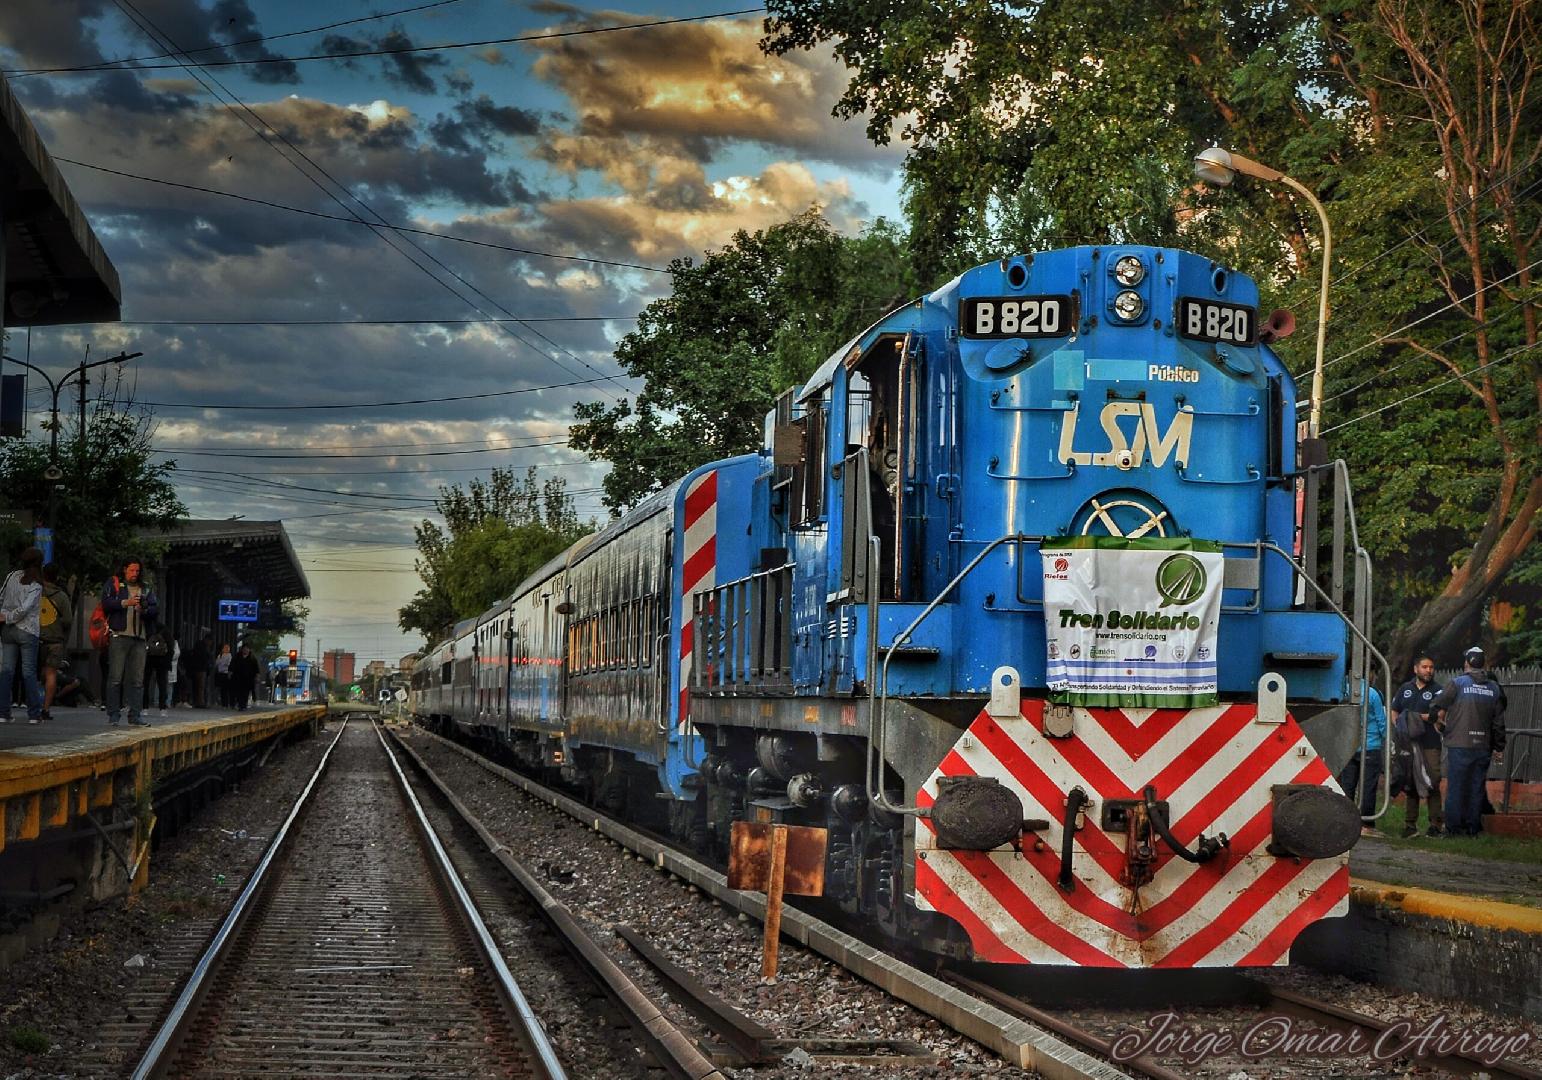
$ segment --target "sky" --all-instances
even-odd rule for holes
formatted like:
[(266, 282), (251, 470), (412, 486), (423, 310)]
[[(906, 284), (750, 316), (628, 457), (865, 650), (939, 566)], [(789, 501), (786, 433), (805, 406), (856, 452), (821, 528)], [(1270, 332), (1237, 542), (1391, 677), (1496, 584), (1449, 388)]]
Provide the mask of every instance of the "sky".
[[(145, 354), (126, 371), (126, 387), (155, 413), (157, 451), (177, 464), (176, 487), (193, 517), (284, 520), (312, 587), (304, 653), (337, 647), (393, 663), (420, 643), (397, 629), (397, 610), (422, 586), (413, 568), (412, 525), (429, 518), (437, 489), (511, 466), (565, 478), (582, 516), (603, 518), (599, 467), (565, 445), (575, 402), (618, 400), (636, 391), (611, 356), (645, 304), (668, 292), (667, 262), (724, 246), (736, 229), (770, 226), (817, 204), (842, 232), (898, 212), (898, 150), (869, 144), (861, 121), (839, 122), (830, 112), (847, 76), (831, 55), (762, 56), (759, 13), (619, 29), (633, 24), (721, 15), (734, 3), (590, 9), (544, 0), (329, 0), (5, 0), (0, 6), (0, 62), (123, 279), (122, 324), (14, 330), (10, 346), (52, 372), (121, 350)], [(287, 58), (475, 42), (468, 47), (306, 61)], [(55, 71), (123, 60), (132, 68)], [(358, 219), (417, 230), (373, 229)]]

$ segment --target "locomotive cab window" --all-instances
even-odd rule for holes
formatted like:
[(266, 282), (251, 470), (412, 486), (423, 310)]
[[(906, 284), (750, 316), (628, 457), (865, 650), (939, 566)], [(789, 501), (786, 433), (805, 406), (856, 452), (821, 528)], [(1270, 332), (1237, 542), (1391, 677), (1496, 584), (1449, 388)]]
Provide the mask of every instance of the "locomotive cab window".
[(918, 470), (915, 439), (920, 379), (919, 340), (909, 336), (885, 335), (855, 361), (848, 374), (845, 459), (851, 468), (842, 470), (848, 521), (843, 546), (848, 549), (850, 567), (863, 558), (868, 534), (880, 537), (880, 566), (867, 571), (879, 579), (881, 600), (912, 600), (918, 564), (908, 556), (909, 536), (919, 509), (910, 506)]

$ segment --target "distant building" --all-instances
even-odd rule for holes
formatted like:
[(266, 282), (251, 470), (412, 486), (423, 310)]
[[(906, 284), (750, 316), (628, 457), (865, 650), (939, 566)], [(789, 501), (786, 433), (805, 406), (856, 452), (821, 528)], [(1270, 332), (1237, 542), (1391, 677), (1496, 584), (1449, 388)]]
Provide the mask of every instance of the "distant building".
[(421, 654), (414, 652), (403, 656), (399, 661), (397, 667), (398, 672), (402, 674), (410, 674), (416, 665), (421, 659)]
[(356, 654), (339, 649), (323, 652), (323, 669), (331, 681), (336, 685), (346, 686), (355, 682), (355, 672)]
[(389, 665), (383, 660), (371, 660), (365, 666), (361, 674), (361, 678), (372, 678), (377, 679), (385, 677), (390, 671)]

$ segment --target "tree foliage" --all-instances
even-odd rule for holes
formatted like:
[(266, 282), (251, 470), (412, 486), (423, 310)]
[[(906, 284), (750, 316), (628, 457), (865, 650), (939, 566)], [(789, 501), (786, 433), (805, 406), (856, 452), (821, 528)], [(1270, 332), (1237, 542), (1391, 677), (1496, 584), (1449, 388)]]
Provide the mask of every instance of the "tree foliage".
[(405, 632), (420, 632), (429, 642), (441, 638), (452, 623), (483, 611), (500, 597), (507, 596), (524, 579), (591, 529), (581, 523), (561, 477), (538, 482), (534, 467), (520, 476), (515, 469), (494, 469), (487, 480), (475, 479), (465, 486), (441, 487), (435, 504), (445, 523), (443, 527), (424, 519), (415, 529), (419, 555), (415, 566), (425, 585), (399, 613), (399, 624)]
[(617, 513), (701, 464), (748, 451), (759, 445), (764, 418), (779, 391), (806, 378), (833, 349), (915, 292), (904, 252), (904, 235), (888, 222), (877, 222), (858, 238), (842, 237), (814, 210), (754, 234), (740, 231), (726, 248), (709, 254), (698, 264), (687, 258), (672, 261), (673, 291), (644, 309), (637, 328), (619, 343), (615, 356), (628, 373), (646, 381), (636, 401), (579, 404), (571, 444), (614, 466), (605, 481), (605, 502)]
[[(978, 0), (770, 0), (765, 49), (775, 52), (831, 46), (852, 73), (835, 113), (867, 117), (869, 138), (910, 144), (903, 170), (915, 268), (924, 283), (1011, 250), (1114, 241), (1174, 243), (1219, 257), (1259, 279), (1267, 304), (1314, 312), (1320, 249), (1316, 216), (1283, 186), (1244, 181), (1226, 192), (1204, 192), (1189, 179), (1192, 153), (1214, 141), (1283, 170), (1319, 194), (1334, 225), (1337, 255), (1323, 429), (1333, 454), (1347, 456), (1356, 471), (1362, 536), (1377, 562), (1378, 634), (1400, 670), (1423, 647), (1449, 659), (1488, 622), (1492, 634), (1514, 633), (1508, 659), (1541, 659), (1523, 628), (1542, 599), (1534, 543), (1542, 489), (1542, 366), (1537, 339), (1542, 123), (1538, 8), (1531, 0), (1157, 0), (1136, 6), (1113, 0), (1047, 0), (1030, 6)], [(1279, 349), (1295, 373), (1310, 371), (1315, 319), (1302, 319), (1299, 333)]]
[[(55, 558), (66, 577), (94, 583), (104, 581), (124, 555), (134, 552), (148, 558), (155, 554), (140, 536), (172, 526), (187, 515), (170, 479), (176, 468), (173, 461), (153, 461), (154, 418), (104, 394), (89, 405), (84, 443), (81, 439), (78, 419), (64, 419), (59, 435), (59, 465), (63, 474), (56, 484)], [(0, 490), (8, 507), (30, 509), (40, 524), (46, 520), (52, 482), (44, 475), (50, 463), (50, 445), (46, 430), (42, 438), (0, 440)], [(29, 534), (13, 529), (2, 538), (10, 562), (31, 542)]]

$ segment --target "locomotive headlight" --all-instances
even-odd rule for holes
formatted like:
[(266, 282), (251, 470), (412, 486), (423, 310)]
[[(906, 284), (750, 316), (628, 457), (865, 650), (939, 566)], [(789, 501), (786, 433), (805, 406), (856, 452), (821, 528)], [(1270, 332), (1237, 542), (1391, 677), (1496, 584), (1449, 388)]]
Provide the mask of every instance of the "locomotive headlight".
[(1138, 293), (1132, 290), (1124, 290), (1117, 294), (1113, 303), (1114, 314), (1123, 321), (1131, 322), (1140, 318), (1144, 312), (1144, 302)]
[(1130, 288), (1139, 284), (1146, 277), (1146, 270), (1144, 265), (1137, 256), (1127, 255), (1118, 259), (1114, 264), (1113, 275), (1116, 281), (1121, 285)]

